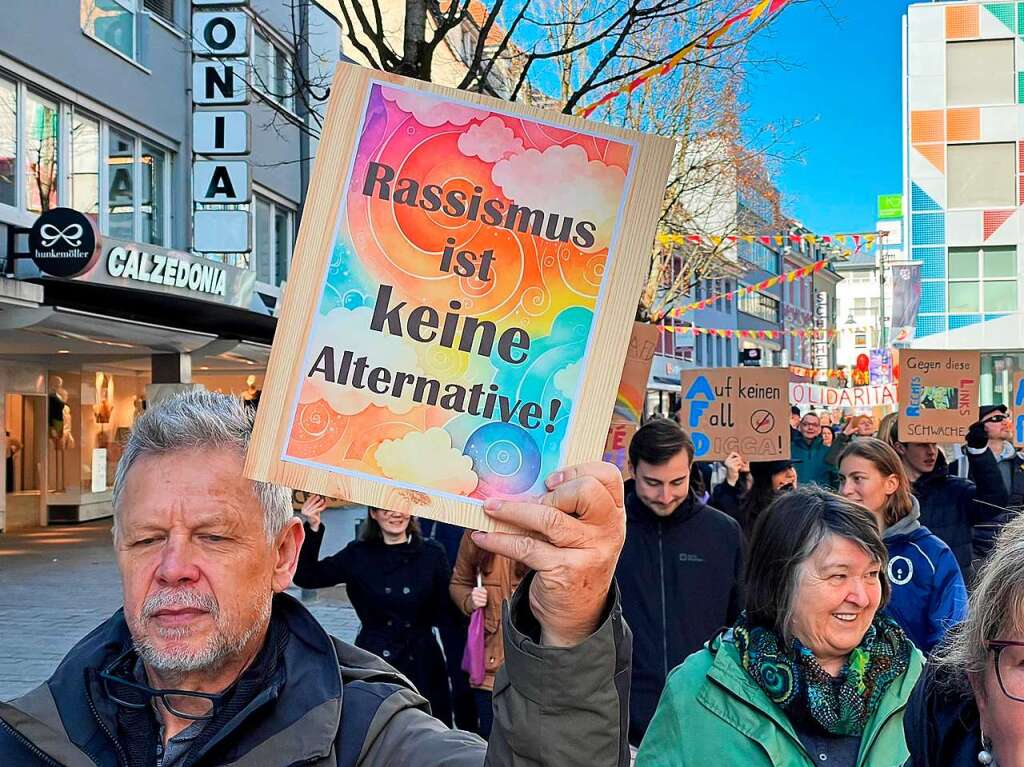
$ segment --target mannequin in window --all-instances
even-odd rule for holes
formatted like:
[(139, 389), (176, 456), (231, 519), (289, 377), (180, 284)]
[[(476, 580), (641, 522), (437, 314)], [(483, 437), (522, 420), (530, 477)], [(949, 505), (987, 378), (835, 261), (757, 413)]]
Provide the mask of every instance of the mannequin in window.
[(241, 394), (241, 399), (246, 406), (254, 409), (258, 407), (261, 391), (256, 388), (256, 375), (249, 375), (246, 379), (246, 388)]
[(55, 471), (56, 492), (61, 492), (65, 491), (64, 460), (64, 450), (74, 448), (74, 442), (71, 432), (71, 409), (67, 403), (69, 396), (67, 390), (63, 388), (63, 379), (59, 376), (54, 376), (51, 380), (51, 386), (48, 398), (48, 406), (49, 436), (56, 452)]
[(258, 399), (259, 395), (259, 391), (256, 386), (256, 375), (249, 375), (246, 379), (246, 389), (242, 392), (241, 397), (244, 402), (252, 402)]

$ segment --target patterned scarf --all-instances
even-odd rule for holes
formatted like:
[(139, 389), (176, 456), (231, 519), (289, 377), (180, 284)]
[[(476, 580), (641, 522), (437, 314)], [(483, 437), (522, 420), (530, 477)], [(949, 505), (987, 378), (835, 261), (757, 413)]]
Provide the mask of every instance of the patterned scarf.
[(912, 646), (901, 628), (889, 616), (877, 615), (857, 648), (852, 651), (838, 677), (831, 677), (818, 663), (812, 652), (796, 639), (787, 648), (775, 630), (749, 625), (743, 613), (733, 630), (734, 640), (744, 668), (772, 700), (791, 715), (807, 714), (828, 733), (839, 736), (860, 736), (890, 684), (907, 671)]

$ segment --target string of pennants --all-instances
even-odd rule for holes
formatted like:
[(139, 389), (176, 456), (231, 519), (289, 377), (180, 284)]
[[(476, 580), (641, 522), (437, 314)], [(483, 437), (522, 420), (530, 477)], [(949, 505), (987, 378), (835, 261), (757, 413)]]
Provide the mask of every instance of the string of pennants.
[(847, 371), (842, 369), (815, 369), (792, 365), (789, 368), (790, 372), (800, 377), (807, 378), (814, 378), (826, 373), (828, 378), (843, 377), (847, 376)]
[(879, 237), (876, 233), (858, 234), (843, 234), (825, 235), (805, 234), (775, 235), (733, 235), (717, 236), (698, 234), (658, 234), (658, 242), (663, 245), (674, 245), (693, 244), (718, 248), (723, 244), (732, 245), (740, 241), (752, 244), (759, 243), (769, 247), (773, 245), (780, 247), (787, 244), (833, 245), (846, 246), (852, 244), (857, 251), (863, 250), (870, 251), (875, 247)]
[(660, 327), (664, 330), (678, 334), (709, 335), (725, 338), (756, 339), (773, 339), (788, 336), (803, 338), (832, 338), (839, 334), (837, 329), (815, 329), (811, 328), (801, 329), (766, 330), (721, 329), (698, 327), (665, 325)]
[(666, 75), (682, 63), (688, 55), (698, 48), (709, 49), (736, 24), (744, 20), (751, 27), (763, 15), (766, 19), (781, 10), (789, 0), (758, 0), (755, 4), (741, 12), (725, 20), (696, 38), (662, 64), (653, 66), (643, 71), (631, 81), (606, 93), (596, 101), (575, 111), (577, 115), (588, 117), (601, 106), (612, 101), (621, 95), (631, 94), (638, 88), (654, 78)]
[(739, 296), (755, 294), (773, 287), (783, 282), (791, 282), (811, 276), (821, 271), (832, 261), (828, 259), (813, 263), (795, 270), (771, 277), (755, 284), (740, 286), (729, 292), (713, 295), (701, 300), (673, 308), (661, 316), (659, 320), (667, 317), (676, 318), (681, 317), (689, 312), (704, 309), (723, 299), (727, 300)]

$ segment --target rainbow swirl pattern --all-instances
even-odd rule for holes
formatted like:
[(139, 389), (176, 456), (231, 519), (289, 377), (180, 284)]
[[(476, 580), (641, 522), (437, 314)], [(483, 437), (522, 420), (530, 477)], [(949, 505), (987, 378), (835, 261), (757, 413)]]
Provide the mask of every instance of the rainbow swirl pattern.
[[(371, 82), (356, 150), (338, 218), (330, 262), (304, 358), (307, 373), (325, 344), (368, 357), (370, 364), (464, 385), (495, 384), (508, 399), (542, 403), (546, 415), (540, 428), (524, 428), (516, 419), (507, 422), (331, 383), (319, 375), (303, 377), (295, 401), (291, 432), (283, 459), (337, 471), (367, 474), (400, 485), (476, 499), (522, 497), (542, 492), (544, 478), (561, 464), (563, 446), (588, 351), (592, 322), (621, 206), (628, 190), (635, 146), (380, 82)], [(400, 176), (472, 194), (475, 186), (483, 188), (483, 197), (555, 212), (595, 223), (594, 246), (587, 248), (481, 222), (362, 194), (370, 162), (387, 164)], [(381, 284), (394, 286), (392, 302), (431, 306), (443, 317), (453, 297), (462, 301), (462, 314), (493, 322), (499, 334), (508, 327), (525, 328), (532, 342), (525, 362), (511, 365), (495, 353), (485, 356), (370, 330), (370, 320)], [(493, 273), (488, 281), (443, 272), (438, 268), (447, 237), (477, 254), (493, 248)], [(546, 420), (552, 399), (562, 401), (553, 420)]]

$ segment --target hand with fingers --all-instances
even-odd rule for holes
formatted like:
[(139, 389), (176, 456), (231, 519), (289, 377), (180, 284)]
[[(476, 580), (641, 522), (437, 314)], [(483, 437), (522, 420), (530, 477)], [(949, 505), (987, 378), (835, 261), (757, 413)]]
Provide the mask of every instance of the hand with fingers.
[(326, 501), (324, 497), (316, 494), (309, 494), (304, 501), (300, 512), (303, 518), (308, 524), (311, 530), (315, 532), (319, 529), (321, 522), (321, 515), (326, 507)]
[(625, 536), (624, 494), (621, 473), (613, 464), (592, 462), (554, 472), (547, 480), (548, 493), (533, 502), (518, 502), (489, 499), (484, 503), (484, 511), (495, 520), (512, 524), (525, 532), (519, 533), (472, 533), (473, 542), (482, 549), (518, 561), (537, 572), (530, 586), (530, 606), (541, 627), (541, 641), (544, 645), (570, 647), (579, 644), (598, 628), (606, 603), (616, 564)]

